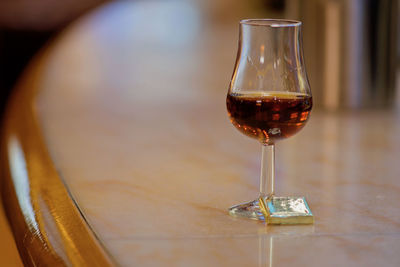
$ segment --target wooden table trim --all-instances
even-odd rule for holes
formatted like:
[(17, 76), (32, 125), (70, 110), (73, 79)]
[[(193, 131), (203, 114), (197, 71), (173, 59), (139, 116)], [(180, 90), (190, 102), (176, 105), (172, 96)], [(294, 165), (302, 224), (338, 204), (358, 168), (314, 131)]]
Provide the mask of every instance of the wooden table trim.
[[(25, 73), (10, 98), (4, 119), (1, 139), (2, 173), (1, 187), (4, 206), (21, 257), (25, 265), (32, 266), (58, 266), (62, 265), (71, 266), (113, 266), (115, 262), (106, 251), (90, 227), (71, 196), (56, 169), (48, 152), (42, 134), (36, 111), (36, 97), (38, 89), (38, 83), (43, 64), (49, 52), (44, 52), (36, 58)], [(47, 48), (42, 51), (51, 50)]]

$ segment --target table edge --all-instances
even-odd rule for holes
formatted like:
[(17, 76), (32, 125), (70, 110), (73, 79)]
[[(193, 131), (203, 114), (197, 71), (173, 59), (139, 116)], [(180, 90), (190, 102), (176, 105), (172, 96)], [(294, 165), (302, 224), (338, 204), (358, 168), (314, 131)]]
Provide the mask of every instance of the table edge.
[(1, 145), (0, 149), (1, 161), (1, 190), (3, 203), (7, 218), (9, 222), (22, 260), (25, 265), (32, 266), (42, 265), (49, 266), (61, 265), (86, 266), (114, 266), (115, 262), (92, 230), (70, 194), (52, 161), (43, 137), (36, 109), (36, 96), (40, 90), (39, 85), (40, 77), (50, 50), (47, 46), (35, 58), (28, 67), (14, 89), (8, 103), (2, 124)]

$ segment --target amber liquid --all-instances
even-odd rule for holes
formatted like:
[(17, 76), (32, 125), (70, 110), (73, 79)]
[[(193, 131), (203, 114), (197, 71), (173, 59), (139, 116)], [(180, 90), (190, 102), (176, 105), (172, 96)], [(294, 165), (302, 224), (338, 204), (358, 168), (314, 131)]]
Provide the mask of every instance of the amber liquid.
[(227, 94), (227, 108), (232, 124), (241, 132), (249, 136), (257, 139), (261, 142), (267, 144), (271, 144), (280, 139), (290, 137), (299, 131), (305, 124), (308, 119), (312, 106), (312, 97), (306, 94), (286, 92), (254, 93), (248, 92), (244, 94), (238, 93)]

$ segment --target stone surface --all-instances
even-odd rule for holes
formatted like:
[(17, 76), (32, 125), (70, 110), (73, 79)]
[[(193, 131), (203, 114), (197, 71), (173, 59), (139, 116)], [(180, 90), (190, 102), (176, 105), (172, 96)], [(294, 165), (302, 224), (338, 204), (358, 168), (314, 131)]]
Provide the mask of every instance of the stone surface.
[[(276, 195), (305, 196), (315, 217), (314, 226), (268, 226), (261, 222), (229, 217), (227, 210), (231, 205), (257, 198), (261, 150), (257, 142), (240, 134), (229, 122), (225, 108), (225, 98), (236, 51), (237, 26), (211, 25), (200, 22), (173, 24), (164, 23), (164, 35), (150, 34), (160, 22), (155, 18), (147, 24), (132, 19), (139, 10), (149, 8), (123, 1), (107, 7), (71, 28), (54, 46), (43, 72), (37, 104), (44, 135), (56, 167), (88, 221), (107, 249), (122, 266), (157, 266), (162, 265), (185, 266), (374, 266), (398, 266), (400, 262), (400, 160), (400, 118), (394, 111), (370, 111), (331, 113), (314, 110), (308, 123), (298, 135), (276, 144), (277, 176)], [(175, 34), (175, 42), (171, 42), (170, 34)], [(179, 9), (170, 11), (178, 14)]]

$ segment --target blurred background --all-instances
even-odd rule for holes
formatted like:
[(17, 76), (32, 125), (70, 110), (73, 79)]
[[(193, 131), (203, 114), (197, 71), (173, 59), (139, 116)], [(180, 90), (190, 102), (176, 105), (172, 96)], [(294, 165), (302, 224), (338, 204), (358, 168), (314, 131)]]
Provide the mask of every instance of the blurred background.
[[(238, 22), (242, 18), (285, 18), (301, 20), (304, 24), (303, 36), (306, 64), (316, 106), (331, 110), (346, 108), (356, 109), (361, 108), (387, 108), (400, 106), (399, 80), (400, 28), (399, 16), (400, 12), (398, 0), (251, 0), (247, 1), (235, 0), (182, 0), (180, 1), (132, 1), (144, 6), (141, 18), (152, 15), (145, 10), (157, 9), (156, 17), (165, 13), (179, 13), (176, 23), (187, 24), (187, 28), (223, 28), (236, 43)], [(69, 24), (90, 10), (104, 3), (104, 0), (66, 0), (62, 1), (50, 0), (1, 0), (0, 5), (0, 75), (1, 107), (2, 111), (8, 94), (26, 65), (35, 53)], [(226, 58), (226, 64), (233, 66), (235, 52), (229, 51), (230, 58)], [(178, 37), (171, 35), (171, 40)]]
[[(152, 49), (158, 53), (165, 53), (166, 48), (158, 50), (156, 43), (171, 44), (180, 54), (175, 54), (170, 58), (187, 57), (185, 62), (193, 62), (192, 70), (203, 64), (195, 64), (196, 60), (204, 60), (213, 61), (214, 65), (199, 78), (211, 88), (220, 88), (226, 92), (236, 56), (238, 33), (238, 20), (246, 18), (285, 18), (303, 21), (303, 36), (305, 60), (316, 107), (330, 111), (363, 109), (367, 108), (384, 109), (400, 109), (400, 9), (399, 0), (208, 0), (171, 0), (149, 1), (130, 1), (136, 7), (124, 14), (110, 6), (99, 11), (98, 16), (117, 21), (127, 27), (116, 33), (108, 31), (105, 26), (102, 33), (95, 35), (102, 38), (115, 39), (115, 45), (109, 49), (133, 49), (123, 46), (124, 38), (135, 35), (143, 45), (142, 49)], [(1, 0), (0, 5), (0, 109), (2, 114), (8, 96), (24, 69), (37, 52), (72, 23), (92, 10), (111, 1), (99, 0)], [(2, 210), (0, 210), (0, 234), (3, 238), (0, 263), (8, 258), (10, 262), (1, 265), (13, 266), (12, 262), (20, 264), (15, 252), (15, 246), (10, 246), (12, 238)], [(177, 63), (169, 65), (162, 71), (170, 71), (170, 77), (178, 79), (189, 66)], [(114, 59), (121, 67), (109, 75), (125, 75), (123, 60), (141, 60), (128, 57), (121, 53), (123, 57)], [(193, 59), (190, 54), (199, 47), (199, 53)], [(194, 43), (201, 43), (197, 46), (189, 47)], [(92, 20), (101, 23), (102, 19)], [(151, 19), (149, 26), (144, 24)], [(150, 68), (158, 67), (150, 64)], [(194, 84), (197, 77), (193, 77)]]

